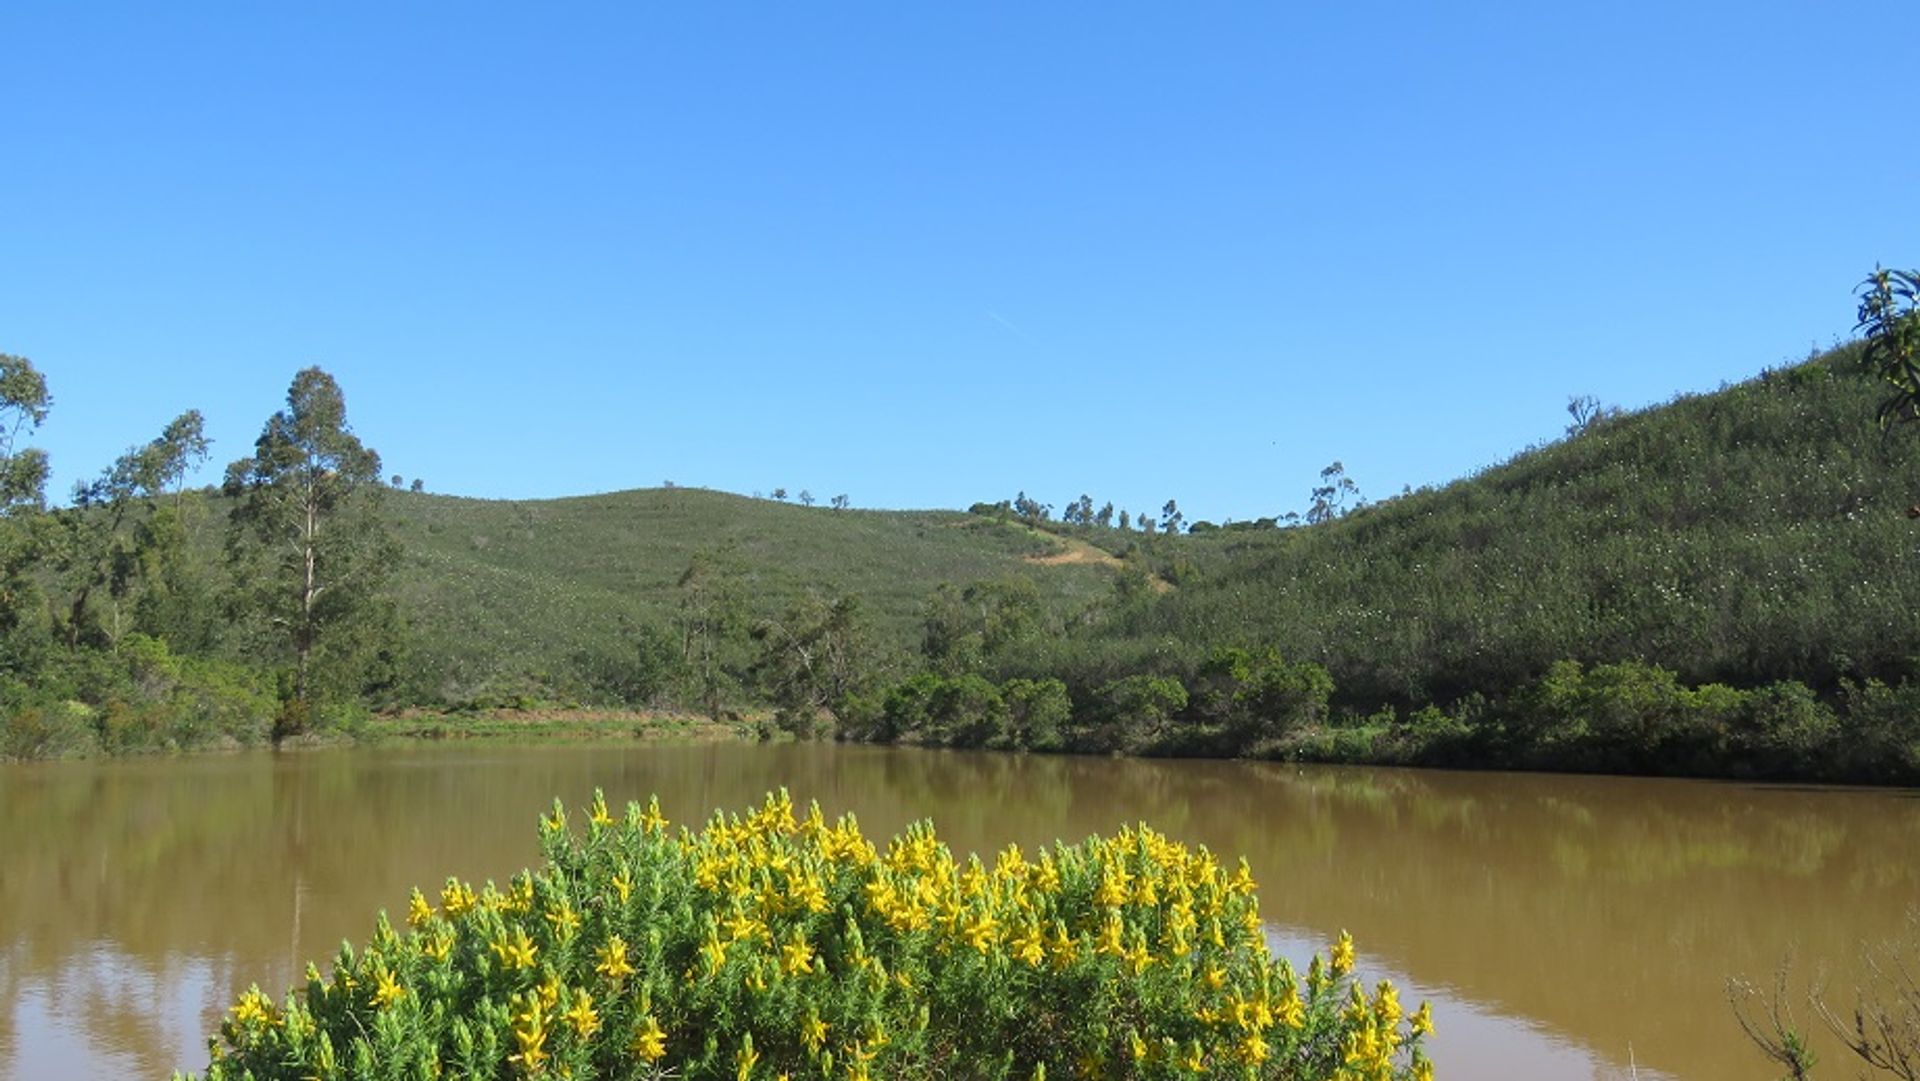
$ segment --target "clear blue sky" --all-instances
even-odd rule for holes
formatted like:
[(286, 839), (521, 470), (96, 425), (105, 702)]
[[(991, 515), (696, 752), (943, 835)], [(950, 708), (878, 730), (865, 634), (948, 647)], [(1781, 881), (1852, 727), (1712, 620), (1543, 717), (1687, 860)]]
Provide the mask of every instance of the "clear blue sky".
[(848, 494), (857, 507), (959, 506), (1025, 491), (1056, 506), (1084, 492), (1138, 511), (1176, 497), (1189, 518), (1247, 518), (1301, 507), (1320, 467), (1337, 457), (1370, 497), (1451, 479), (1560, 433), (1571, 393), (1632, 407), (1746, 378), (1850, 333), (1853, 285), (1876, 263), (1920, 265), (1910, 41), (1880, 8), (1820, 3), (1286, 4), (91, 5), (10, 1), (0, 16), (0, 350), (30, 356), (52, 383), (56, 411), (34, 441), (54, 455), (56, 497), (190, 406), (206, 412), (216, 444), (206, 480), (247, 451), (298, 368), (318, 363), (341, 380), (354, 427), (395, 472), (442, 492), (488, 497), (555, 496), (660, 484)]

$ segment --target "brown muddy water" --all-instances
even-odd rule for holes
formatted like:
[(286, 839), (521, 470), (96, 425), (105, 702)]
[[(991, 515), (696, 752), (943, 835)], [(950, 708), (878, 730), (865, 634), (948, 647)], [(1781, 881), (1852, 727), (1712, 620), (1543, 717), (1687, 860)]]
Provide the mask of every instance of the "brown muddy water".
[[(1862, 942), (1892, 938), (1920, 897), (1920, 793), (1632, 779), (1018, 756), (851, 747), (714, 745), (458, 746), (0, 766), (0, 1079), (155, 1078), (206, 1065), (206, 1039), (233, 998), (254, 982), (278, 996), (312, 960), (325, 962), (344, 939), (366, 940), (378, 909), (403, 912), (410, 886), (436, 887), (448, 875), (502, 881), (537, 858), (535, 818), (557, 795), (576, 808), (599, 786), (615, 804), (657, 793), (669, 818), (696, 825), (715, 809), (742, 810), (779, 785), (833, 815), (851, 810), (873, 838), (929, 816), (958, 853), (1075, 839), (1137, 821), (1252, 863), (1275, 947), (1297, 957), (1350, 929), (1360, 948), (1362, 974), (1402, 982), (1404, 1001), (1432, 1000), (1439, 1032), (1430, 1049), (1444, 1078), (1671, 1078), (1701, 1081), (1774, 1076), (1736, 1028), (1723, 989), (1730, 974), (1766, 982), (1790, 953), (1802, 980), (1825, 965), (1836, 1000), (1846, 1001)], [(1837, 1050), (1828, 1049), (1826, 1076), (1854, 1075)]]

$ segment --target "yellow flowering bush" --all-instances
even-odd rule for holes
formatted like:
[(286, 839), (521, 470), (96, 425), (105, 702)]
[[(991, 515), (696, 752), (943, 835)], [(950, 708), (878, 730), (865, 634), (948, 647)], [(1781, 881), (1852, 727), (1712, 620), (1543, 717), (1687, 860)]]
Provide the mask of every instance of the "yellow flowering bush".
[(306, 985), (276, 1004), (255, 987), (234, 1006), (215, 1040), (207, 1081), (362, 1078), (778, 1079), (1239, 1077), (1381, 1081), (1432, 1077), (1419, 1042), (1432, 1028), (1427, 1007), (1406, 1014), (1388, 982), (1369, 990), (1353, 977), (1353, 943), (1345, 936), (1303, 973), (1268, 954), (1251, 874), (1141, 827), (1030, 855), (1011, 845), (991, 861), (957, 861), (925, 822), (877, 848), (848, 815), (829, 825), (816, 806), (800, 818), (783, 791), (744, 816), (717, 816), (700, 831), (670, 831), (655, 800), (615, 820), (598, 794), (576, 832), (558, 802), (540, 826), (546, 866), (517, 875), (504, 889), (449, 880), (436, 897), (414, 892), (403, 932), (381, 917), (365, 949), (343, 948), (328, 975), (309, 965)]

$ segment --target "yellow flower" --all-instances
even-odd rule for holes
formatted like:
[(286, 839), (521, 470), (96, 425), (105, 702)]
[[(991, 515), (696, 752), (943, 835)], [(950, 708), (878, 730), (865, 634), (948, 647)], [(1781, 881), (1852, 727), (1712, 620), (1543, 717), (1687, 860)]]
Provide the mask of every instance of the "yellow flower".
[(546, 914), (547, 921), (553, 926), (556, 937), (563, 941), (569, 938), (580, 927), (580, 918), (563, 897)]
[(414, 889), (410, 896), (408, 918), (409, 925), (417, 929), (432, 920), (434, 916), (434, 910), (418, 889)]
[(1375, 1015), (1383, 1026), (1390, 1028), (1398, 1022), (1404, 1014), (1397, 997), (1397, 990), (1389, 981), (1381, 981), (1378, 986), (1374, 1006)]
[(233, 1021), (243, 1027), (257, 1023), (271, 1023), (273, 1019), (271, 1002), (256, 986), (249, 990), (230, 1011)]
[(1051, 963), (1057, 968), (1064, 968), (1075, 960), (1077, 953), (1076, 942), (1067, 934), (1063, 922), (1056, 920), (1050, 934), (1047, 946)]
[(1355, 961), (1354, 943), (1351, 937), (1344, 929), (1332, 948), (1329, 960), (1334, 975), (1345, 975), (1353, 969)]
[(590, 820), (594, 825), (603, 827), (611, 825), (613, 820), (610, 815), (602, 793), (596, 791), (594, 799), (590, 809)]
[(1043, 854), (1042, 859), (1033, 873), (1033, 889), (1044, 895), (1050, 895), (1058, 891), (1061, 884), (1057, 867), (1050, 854)]
[(1045, 957), (1044, 940), (1037, 924), (1028, 924), (1010, 944), (1014, 957), (1034, 967), (1039, 967), (1043, 962)]
[(1430, 1004), (1423, 1002), (1419, 1009), (1409, 1018), (1409, 1030), (1414, 1035), (1431, 1035), (1434, 1029)]
[(437, 961), (444, 961), (449, 954), (453, 941), (452, 934), (442, 928), (423, 940), (420, 947), (422, 955)]
[(1246, 861), (1242, 858), (1235, 873), (1227, 884), (1226, 889), (1230, 892), (1249, 895), (1257, 891), (1257, 886), (1251, 874), (1250, 868)]
[(591, 995), (583, 988), (575, 994), (573, 1003), (565, 1015), (567, 1020), (572, 1023), (577, 1034), (583, 1039), (590, 1038), (601, 1026), (597, 1013), (594, 1009)]
[(1265, 1061), (1269, 1053), (1269, 1047), (1260, 1032), (1250, 1032), (1236, 1046), (1237, 1057), (1245, 1064), (1256, 1065)]
[(405, 990), (390, 972), (383, 967), (377, 971), (377, 985), (373, 997), (376, 1006), (384, 1008), (391, 1005), (405, 995)]
[(528, 1001), (523, 1011), (515, 1017), (512, 1032), (519, 1051), (509, 1056), (509, 1060), (517, 1062), (530, 1074), (538, 1072), (548, 1057), (544, 1047), (547, 1032), (545, 1028), (542, 1009), (537, 998)]
[(1202, 1048), (1198, 1040), (1194, 1039), (1190, 1041), (1187, 1049), (1180, 1061), (1181, 1067), (1192, 1073), (1202, 1073), (1206, 1071), (1205, 1058)]
[(989, 912), (982, 911), (964, 929), (964, 936), (971, 947), (981, 953), (986, 953), (998, 939), (999, 923)]
[(1156, 884), (1152, 878), (1143, 874), (1137, 878), (1134, 894), (1134, 904), (1144, 907), (1156, 906), (1158, 902), (1158, 894)]
[(749, 941), (769, 937), (770, 933), (764, 923), (744, 911), (739, 911), (731, 915), (723, 925), (728, 932), (732, 941)]
[(618, 896), (621, 903), (626, 903), (630, 897), (631, 889), (631, 879), (624, 869), (612, 877), (611, 884)]
[(803, 1041), (810, 1052), (818, 1053), (825, 1041), (829, 1026), (815, 1013), (811, 1010), (803, 1023), (801, 1033)]
[(476, 901), (472, 888), (450, 877), (441, 895), (444, 908), (449, 918), (456, 918), (475, 907)]
[(1125, 955), (1126, 949), (1123, 940), (1123, 925), (1118, 913), (1111, 913), (1097, 938), (1096, 951), (1120, 957)]
[(606, 943), (597, 951), (597, 963), (594, 969), (609, 981), (617, 982), (636, 971), (627, 959), (627, 944), (620, 935), (610, 935)]
[(736, 1054), (735, 1058), (736, 1074), (736, 1081), (747, 1081), (760, 1057), (758, 1051), (754, 1048), (751, 1033), (747, 1033), (743, 1039), (743, 1044)]
[(814, 949), (805, 939), (802, 931), (796, 926), (792, 940), (781, 948), (781, 969), (789, 975), (814, 971)]
[(1225, 984), (1225, 972), (1219, 965), (1208, 966), (1203, 975), (1203, 979), (1209, 988), (1219, 990)]
[(632, 1041), (631, 1050), (649, 1062), (655, 1062), (666, 1054), (666, 1033), (651, 1014), (646, 1014)]
[(727, 953), (728, 944), (720, 941), (716, 935), (710, 933), (701, 948), (702, 958), (706, 963), (709, 974), (716, 972), (725, 964)]
[(538, 948), (530, 939), (523, 928), (516, 927), (512, 937), (498, 940), (491, 944), (491, 949), (499, 958), (504, 967), (511, 969), (532, 968)]
[(641, 817), (640, 822), (643, 832), (655, 834), (663, 833), (668, 823), (661, 813), (657, 797), (650, 799)]

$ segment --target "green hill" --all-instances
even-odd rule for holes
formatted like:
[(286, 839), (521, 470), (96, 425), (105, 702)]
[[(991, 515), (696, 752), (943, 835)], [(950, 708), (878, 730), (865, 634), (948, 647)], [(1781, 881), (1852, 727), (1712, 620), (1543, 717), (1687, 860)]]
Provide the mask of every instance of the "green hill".
[(1176, 550), (1200, 569), (1182, 577), (1183, 589), (1094, 633), (1108, 642), (1269, 644), (1329, 668), (1344, 700), (1358, 706), (1446, 701), (1470, 692), (1501, 694), (1564, 658), (1592, 663), (1639, 659), (1672, 668), (1687, 682), (1723, 681), (1745, 687), (1789, 677), (1829, 690), (1845, 678), (1905, 679), (1920, 656), (1920, 529), (1904, 512), (1920, 495), (1920, 429), (1876, 430), (1872, 417), (1884, 388), (1857, 372), (1851, 347), (1728, 388), (1597, 422), (1575, 436), (1523, 452), (1508, 462), (1456, 482), (1367, 507), (1320, 527), (1183, 537)]
[(668, 629), (679, 604), (678, 582), (698, 552), (719, 553), (737, 570), (747, 611), (753, 616), (773, 616), (809, 592), (857, 595), (879, 642), (897, 653), (917, 649), (922, 610), (937, 586), (1013, 576), (1031, 580), (1050, 607), (1066, 612), (1112, 591), (1113, 570), (1087, 563), (1038, 563), (1066, 543), (1015, 523), (1000, 523), (956, 512), (836, 510), (675, 487), (536, 501), (488, 501), (392, 491), (386, 505), (407, 554), (398, 581), (399, 600), (413, 627), (413, 661), (433, 676), (428, 691), (457, 700), (485, 685), (570, 684), (583, 659), (617, 650), (638, 624)]

